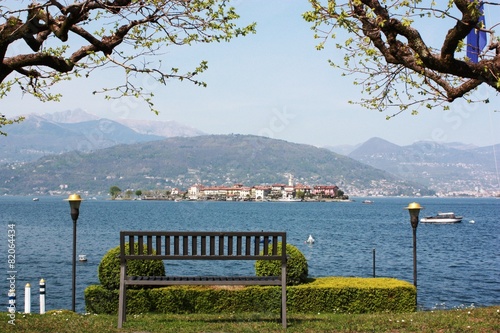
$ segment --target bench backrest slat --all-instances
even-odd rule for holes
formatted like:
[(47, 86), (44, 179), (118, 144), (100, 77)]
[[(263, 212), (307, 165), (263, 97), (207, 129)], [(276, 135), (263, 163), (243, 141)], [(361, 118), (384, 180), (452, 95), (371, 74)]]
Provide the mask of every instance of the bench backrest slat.
[(246, 253), (245, 253), (248, 257), (251, 253), (250, 252), (251, 240), (250, 238), (246, 238), (246, 244), (245, 249), (246, 247)]
[(242, 254), (242, 236), (237, 236), (237, 253), (235, 253), (239, 256), (243, 255)]
[(161, 244), (162, 244), (161, 240), (162, 240), (161, 236), (157, 235), (156, 238), (156, 253), (161, 253)]
[(201, 246), (201, 254), (202, 256), (206, 256), (206, 238), (204, 237), (202, 237)]
[[(139, 254), (143, 254), (144, 253), (143, 248), (143, 236), (141, 235), (139, 235), (137, 239), (138, 245), (138, 252)], [(130, 253), (132, 253), (131, 251)]]
[(153, 239), (152, 241), (153, 236), (152, 235), (148, 235), (147, 238), (147, 254), (152, 254), (153, 252)]
[(213, 236), (210, 236), (210, 252), (209, 250), (210, 256), (214, 256), (215, 254), (215, 236), (211, 235)]
[[(162, 252), (165, 253), (165, 255), (170, 255), (171, 241), (170, 237), (167, 237), (165, 240), (165, 251), (166, 252)], [(162, 253), (161, 251), (157, 253)]]
[(224, 253), (224, 236), (219, 236), (218, 238), (219, 244), (219, 248), (218, 255), (223, 255)]
[[(120, 231), (120, 238), (121, 260), (138, 259), (183, 260), (205, 260), (209, 259), (220, 260), (257, 260), (261, 259), (286, 261), (286, 232), (239, 232), (165, 231)], [(282, 242), (281, 253), (278, 254), (278, 242)], [(128, 255), (126, 251), (126, 243), (128, 243)]]

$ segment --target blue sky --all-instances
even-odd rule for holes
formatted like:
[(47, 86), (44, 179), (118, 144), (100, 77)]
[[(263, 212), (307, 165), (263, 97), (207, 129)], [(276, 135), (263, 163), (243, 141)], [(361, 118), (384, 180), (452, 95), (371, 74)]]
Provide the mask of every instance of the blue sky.
[[(8, 116), (31, 113), (48, 113), (81, 108), (87, 112), (111, 119), (119, 118), (173, 120), (211, 134), (225, 134), (232, 133), (261, 135), (293, 142), (323, 146), (352, 145), (361, 143), (372, 137), (380, 137), (400, 145), (407, 145), (420, 140), (447, 142), (460, 142), (482, 146), (500, 143), (500, 117), (499, 96), (492, 89), (482, 88), (477, 92), (478, 96), (489, 96), (491, 103), (469, 105), (462, 100), (452, 104), (449, 113), (440, 109), (422, 110), (418, 116), (402, 114), (390, 120), (385, 120), (385, 114), (348, 104), (348, 100), (360, 99), (361, 89), (352, 85), (352, 78), (341, 76), (341, 72), (330, 67), (327, 60), (339, 56), (332, 44), (323, 51), (317, 51), (310, 25), (302, 19), (301, 14), (310, 8), (307, 1), (263, 0), (239, 0), (232, 3), (240, 14), (242, 24), (257, 21), (257, 34), (233, 40), (229, 43), (191, 46), (167, 50), (162, 60), (171, 66), (191, 70), (202, 60), (207, 60), (209, 68), (200, 78), (209, 84), (207, 88), (198, 87), (186, 82), (171, 81), (166, 86), (145, 82), (155, 94), (155, 104), (161, 115), (155, 116), (146, 107), (133, 100), (107, 101), (91, 93), (97, 85), (121, 79), (119, 71), (104, 70), (90, 79), (75, 80), (62, 84), (57, 88), (65, 95), (60, 103), (41, 103), (28, 96), (23, 97), (14, 93), (2, 100), (2, 111)], [(426, 33), (435, 33), (436, 29), (429, 29)]]

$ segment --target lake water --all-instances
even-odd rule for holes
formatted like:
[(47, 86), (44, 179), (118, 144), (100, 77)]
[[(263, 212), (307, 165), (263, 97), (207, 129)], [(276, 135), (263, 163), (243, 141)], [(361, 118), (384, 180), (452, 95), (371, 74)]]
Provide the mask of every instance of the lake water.
[[(362, 204), (360, 198), (354, 202), (314, 203), (249, 202), (191, 202), (87, 200), (82, 203), (77, 226), (77, 254), (87, 254), (88, 262), (77, 262), (77, 312), (84, 312), (83, 290), (89, 285), (98, 283), (97, 268), (102, 257), (109, 249), (119, 245), (119, 230), (287, 231), (287, 241), (299, 248), (308, 259), (310, 277), (335, 276), (350, 276), (371, 277), (373, 273), (373, 250), (376, 254), (376, 276), (391, 277), (413, 282), (413, 266), (412, 233), (408, 211), (402, 209), (415, 200), (425, 207), (420, 216), (433, 215), (440, 211), (452, 211), (465, 217), (462, 223), (445, 225), (419, 224), (417, 233), (418, 302), (421, 309), (500, 305), (500, 200), (483, 198), (375, 198), (373, 204)], [(4, 277), (8, 277), (8, 226), (15, 224), (16, 259), (15, 263), (18, 311), (24, 311), (24, 288), (27, 282), (32, 286), (32, 312), (39, 312), (38, 284), (41, 278), (46, 280), (46, 309), (71, 309), (72, 253), (72, 224), (69, 205), (63, 198), (43, 197), (38, 201), (23, 197), (0, 197), (0, 221), (3, 232), (0, 250)], [(166, 269), (181, 274), (214, 274), (234, 271), (235, 267), (230, 265), (214, 266), (212, 261), (208, 266), (197, 265), (196, 270), (190, 265), (168, 264)], [(2, 277), (0, 285), (3, 304), (8, 305), (8, 280)], [(241, 272), (254, 275), (253, 264), (236, 268)], [(304, 244), (310, 233), (316, 240), (315, 245)]]

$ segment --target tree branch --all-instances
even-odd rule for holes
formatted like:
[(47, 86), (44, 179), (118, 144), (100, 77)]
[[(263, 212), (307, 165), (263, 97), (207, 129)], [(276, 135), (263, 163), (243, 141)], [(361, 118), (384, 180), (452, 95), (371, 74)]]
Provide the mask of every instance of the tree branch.
[[(149, 75), (162, 84), (169, 78), (185, 79), (203, 87), (205, 82), (195, 80), (194, 76), (204, 71), (208, 67), (204, 61), (193, 71), (182, 74), (172, 65), (169, 73), (160, 70), (162, 59), (158, 51), (172, 45), (226, 41), (238, 36), (255, 32), (254, 23), (241, 28), (234, 23), (239, 17), (231, 8), (226, 7), (226, 0), (161, 0), (149, 1), (115, 0), (75, 0), (69, 5), (67, 1), (47, 0), (41, 4), (34, 0), (28, 6), (19, 1), (12, 5), (12, 10), (0, 12), (0, 99), (14, 86), (19, 86), (26, 93), (30, 93), (41, 100), (56, 100), (58, 95), (49, 95), (45, 90), (61, 80), (68, 79), (72, 76), (88, 75), (97, 68), (115, 64), (125, 72), (125, 84), (112, 88), (101, 88), (106, 92), (118, 92), (117, 99), (125, 93), (143, 99), (152, 110), (152, 104), (148, 94), (141, 85), (134, 82), (137, 74)], [(15, 43), (26, 43), (33, 52), (12, 54), (8, 56), (7, 50)], [(103, 29), (95, 32), (88, 30), (96, 26)], [(124, 61), (117, 61), (121, 56)], [(77, 36), (82, 39), (71, 39)], [(21, 47), (12, 50), (25, 49)]]

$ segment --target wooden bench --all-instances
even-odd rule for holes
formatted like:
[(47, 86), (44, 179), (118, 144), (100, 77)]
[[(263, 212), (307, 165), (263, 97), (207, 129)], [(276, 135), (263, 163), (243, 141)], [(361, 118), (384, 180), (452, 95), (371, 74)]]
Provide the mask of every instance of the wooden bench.
[[(286, 316), (286, 232), (219, 232), (197, 231), (120, 231), (120, 276), (118, 322), (118, 328), (122, 328), (123, 323), (126, 319), (126, 289), (128, 285), (158, 286), (181, 285), (254, 285), (281, 286), (281, 319), (283, 327), (287, 327)], [(127, 274), (127, 261), (136, 259), (147, 260), (275, 260), (281, 261), (281, 275), (264, 277), (252, 276), (201, 276), (146, 276), (131, 276)], [(281, 254), (278, 254), (278, 242), (281, 242)], [(134, 247), (138, 247), (138, 254), (134, 252)]]

